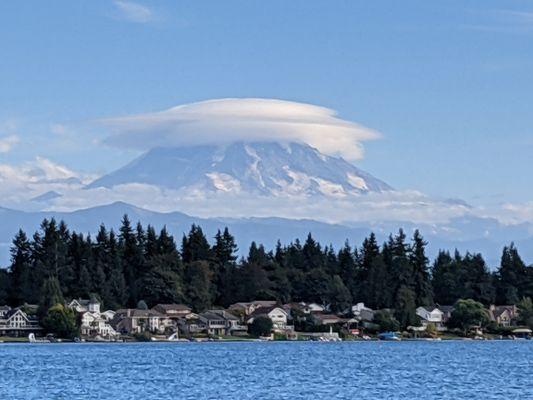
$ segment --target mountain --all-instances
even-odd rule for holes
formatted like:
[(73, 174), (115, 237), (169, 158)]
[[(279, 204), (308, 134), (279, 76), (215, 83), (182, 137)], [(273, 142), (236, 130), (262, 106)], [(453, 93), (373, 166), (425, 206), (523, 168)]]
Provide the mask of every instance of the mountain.
[(278, 239), (283, 243), (288, 243), (298, 238), (303, 241), (309, 232), (324, 245), (331, 244), (338, 250), (348, 238), (351, 244), (359, 246), (364, 238), (372, 231), (376, 233), (380, 241), (384, 241), (390, 233), (402, 228), (410, 235), (415, 229), (419, 228), (429, 244), (428, 253), (431, 259), (435, 257), (439, 249), (481, 252), (491, 267), (498, 265), (503, 246), (508, 244), (509, 238), (513, 238), (523, 257), (526, 262), (533, 262), (533, 226), (529, 224), (510, 226), (503, 225), (492, 219), (469, 217), (454, 220), (439, 226), (390, 221), (371, 224), (352, 225), (323, 223), (310, 220), (297, 220), (281, 218), (198, 218), (178, 212), (165, 213), (153, 212), (124, 203), (118, 202), (108, 205), (70, 212), (24, 212), (0, 207), (0, 266), (7, 266), (9, 258), (9, 247), (16, 232), (21, 228), (30, 236), (36, 231), (44, 218), (54, 218), (65, 221), (70, 229), (78, 232), (95, 234), (100, 224), (104, 223), (108, 228), (118, 229), (122, 215), (127, 214), (131, 220), (153, 225), (158, 230), (165, 225), (178, 241), (190, 228), (193, 223), (200, 225), (209, 238), (213, 238), (217, 230), (227, 226), (236, 239), (239, 246), (241, 255), (245, 255), (251, 242), (263, 243), (268, 249), (273, 249)]
[(282, 144), (271, 142), (262, 142), (250, 143), (238, 142), (224, 146), (204, 146), (169, 148), (154, 148), (125, 166), (92, 182), (87, 188), (105, 187), (110, 188), (121, 184), (138, 183), (179, 190), (188, 190), (214, 192), (252, 193), (269, 196), (290, 195), (298, 195), (340, 197), (371, 192), (380, 192), (392, 190), (390, 186), (341, 158), (328, 156), (305, 144), (295, 143)]

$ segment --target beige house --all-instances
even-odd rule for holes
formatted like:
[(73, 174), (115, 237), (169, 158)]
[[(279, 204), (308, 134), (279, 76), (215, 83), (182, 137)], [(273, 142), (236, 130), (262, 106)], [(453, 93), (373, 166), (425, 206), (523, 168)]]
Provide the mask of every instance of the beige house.
[(250, 302), (241, 302), (230, 305), (229, 311), (237, 313), (241, 315), (248, 316), (252, 314), (257, 310), (261, 308), (266, 308), (275, 306), (278, 303), (275, 301), (269, 301), (257, 300)]
[(514, 325), (518, 315), (518, 311), (516, 305), (507, 305), (499, 306), (491, 305), (489, 308), (489, 316), (491, 320), (495, 322), (499, 325), (504, 327), (508, 327)]
[(147, 331), (154, 333), (163, 333), (167, 325), (168, 327), (168, 320), (165, 315), (153, 310), (131, 309), (121, 309), (116, 311), (116, 313), (111, 323), (115, 330), (120, 333), (131, 334), (141, 333)]

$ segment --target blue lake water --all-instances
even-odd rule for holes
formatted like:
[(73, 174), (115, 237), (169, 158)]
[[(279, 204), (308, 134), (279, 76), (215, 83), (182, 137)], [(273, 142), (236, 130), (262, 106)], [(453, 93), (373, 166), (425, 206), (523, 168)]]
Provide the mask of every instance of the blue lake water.
[(178, 343), (116, 344), (0, 344), (0, 399), (144, 399), (374, 399), (533, 399), (533, 341), (503, 342), (409, 342), (393, 343), (377, 342), (355, 343)]

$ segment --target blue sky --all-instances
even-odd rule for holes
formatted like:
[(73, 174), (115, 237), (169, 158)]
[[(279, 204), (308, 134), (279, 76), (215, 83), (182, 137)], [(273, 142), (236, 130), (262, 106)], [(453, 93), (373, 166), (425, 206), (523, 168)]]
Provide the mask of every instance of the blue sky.
[(533, 159), (533, 2), (529, 1), (262, 1), (101, 1), (0, 2), (0, 140), (11, 137), (12, 143), (0, 147), (0, 164), (16, 165), (41, 156), (72, 169), (98, 174), (117, 168), (138, 154), (130, 150), (104, 147), (98, 142), (106, 136), (105, 128), (90, 123), (96, 119), (157, 111), (181, 104), (217, 98), (236, 97), (274, 98), (319, 105), (338, 111), (340, 117), (380, 131), (383, 139), (365, 143), (366, 157), (357, 164), (399, 189), (416, 189), (430, 195), (462, 198), (474, 204), (533, 201), (531, 163)]

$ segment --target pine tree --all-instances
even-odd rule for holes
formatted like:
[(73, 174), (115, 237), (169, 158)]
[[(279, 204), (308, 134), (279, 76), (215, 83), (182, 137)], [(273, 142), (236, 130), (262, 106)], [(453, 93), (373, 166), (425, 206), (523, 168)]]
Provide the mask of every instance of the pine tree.
[(528, 277), (526, 267), (513, 243), (510, 245), (505, 247), (502, 254), (500, 267), (497, 273), (497, 300), (499, 304), (516, 304), (520, 299), (526, 295), (523, 290)]
[(418, 230), (416, 230), (413, 237), (413, 244), (410, 251), (410, 261), (414, 275), (414, 283), (415, 303), (419, 306), (427, 306), (433, 304), (433, 297), (430, 277), (428, 265), (429, 264), (429, 260), (426, 255), (425, 250), (427, 243), (423, 238)]
[(59, 281), (56, 277), (50, 277), (45, 279), (42, 285), (41, 291), (41, 295), (39, 303), (39, 310), (38, 312), (41, 317), (45, 315), (50, 308), (58, 304), (64, 304), (64, 300)]
[(31, 245), (24, 231), (19, 230), (13, 241), (13, 244), (10, 251), (11, 252), (10, 283), (9, 303), (15, 306), (19, 306), (26, 302), (34, 302), (37, 300), (34, 296), (33, 291), (32, 276)]
[(188, 235), (183, 237), (182, 246), (182, 258), (185, 263), (191, 263), (197, 261), (210, 261), (212, 258), (212, 251), (207, 239), (202, 230), (199, 226), (193, 224)]

